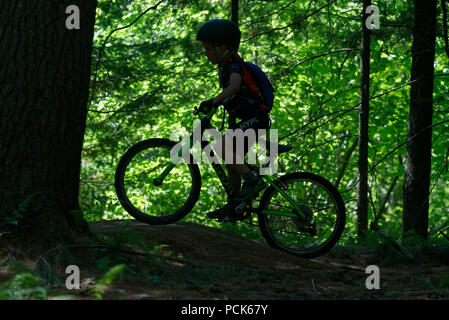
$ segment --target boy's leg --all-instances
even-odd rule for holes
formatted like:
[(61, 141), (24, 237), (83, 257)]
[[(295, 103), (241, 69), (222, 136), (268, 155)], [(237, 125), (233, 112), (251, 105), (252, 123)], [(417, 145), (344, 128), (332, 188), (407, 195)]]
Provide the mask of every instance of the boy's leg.
[[(221, 141), (217, 141), (217, 144), (221, 145), (221, 150), (216, 150), (217, 154), (224, 160), (226, 160), (226, 153), (229, 152), (232, 154), (232, 162), (226, 164), (229, 179), (231, 184), (236, 192), (236, 197), (233, 199), (237, 202), (242, 202), (259, 192), (266, 187), (265, 182), (249, 170), (248, 166), (243, 163), (236, 163), (237, 155), (241, 161), (244, 156), (237, 154), (234, 144), (232, 142), (233, 148), (226, 146), (226, 140), (224, 136), (222, 136)], [(225, 204), (225, 206), (207, 214), (209, 218), (222, 219), (227, 215), (227, 209)], [(241, 179), (242, 176), (245, 181), (243, 190), (240, 191)], [(251, 146), (251, 145), (244, 146), (244, 154), (246, 154)], [(257, 126), (251, 128), (257, 130)], [(243, 127), (242, 126), (241, 130), (248, 129)]]
[(232, 165), (226, 165), (228, 173), (228, 177), (232, 186), (236, 193), (240, 192), (241, 182), (241, 175), (232, 168)]
[[(235, 192), (234, 194), (236, 195), (240, 193), (241, 183), (241, 177), (249, 174), (250, 172), (248, 167), (244, 164), (236, 163), (237, 156), (235, 150), (232, 150), (232, 148), (226, 148), (225, 139), (224, 135), (217, 143), (219, 146), (221, 143), (221, 151), (219, 147), (215, 150), (218, 155), (224, 160), (226, 159), (225, 156), (228, 151), (233, 155), (231, 163), (226, 163), (226, 166), (228, 174), (228, 178)], [(207, 217), (214, 219), (223, 220), (228, 214), (227, 207), (227, 203), (225, 205), (213, 211), (207, 213)]]
[[(217, 145), (221, 144), (221, 151), (219, 148), (215, 150), (220, 157), (224, 160), (226, 160), (226, 155), (228, 152), (232, 154), (232, 159), (231, 163), (225, 163), (228, 170), (228, 174), (230, 175), (229, 179), (233, 179), (233, 181), (237, 184), (236, 179), (237, 181), (236, 175), (242, 176), (247, 173), (249, 169), (247, 165), (243, 163), (237, 163), (237, 157), (239, 157), (240, 162), (244, 162), (241, 160), (242, 156), (238, 155), (235, 149), (235, 145), (233, 149), (232, 147), (226, 145), (226, 140), (223, 135), (219, 141), (217, 141)], [(234, 185), (231, 180), (231, 184)]]
[[(258, 176), (248, 169), (250, 168), (245, 165), (245, 170), (239, 171), (244, 180), (244, 183), (242, 189), (234, 198), (234, 202), (241, 202), (245, 201), (250, 198), (254, 195), (257, 194), (266, 187), (266, 183)], [(243, 130), (254, 130), (256, 139), (254, 142), (250, 139), (245, 141), (244, 150), (244, 154), (245, 156), (258, 138), (258, 129), (267, 129), (269, 126), (269, 120), (268, 115), (265, 121), (256, 117), (241, 122), (236, 126)]]
[[(229, 150), (226, 152), (225, 138), (223, 135), (222, 138), (217, 141), (217, 145), (221, 145), (221, 149), (219, 148), (215, 148), (216, 153), (224, 160), (226, 159), (225, 156), (227, 152), (231, 152), (233, 155), (233, 162), (229, 164), (226, 163), (226, 166), (228, 174), (228, 178), (235, 192), (234, 194), (238, 194), (240, 192), (241, 180), (241, 175), (249, 170), (245, 164), (236, 164), (236, 155), (232, 151), (234, 150)], [(207, 217), (214, 219), (223, 220), (228, 214), (227, 207), (227, 203), (225, 205), (213, 211), (207, 213)]]
[[(238, 141), (242, 142), (243, 146), (235, 146), (234, 134), (232, 136), (233, 141), (226, 140), (223, 136), (221, 141), (222, 151), (221, 157), (226, 160), (225, 153), (232, 153), (232, 162), (226, 164), (228, 169), (229, 177), (233, 186), (237, 186), (237, 174), (242, 177), (245, 181), (243, 190), (236, 192), (234, 199), (237, 202), (242, 202), (259, 192), (266, 186), (265, 182), (259, 177), (249, 170), (248, 166), (242, 162), (245, 155), (256, 141), (244, 135), (243, 140), (238, 138)], [(237, 128), (242, 130), (242, 134), (246, 130), (254, 130), (254, 136), (257, 140), (257, 130), (260, 126), (265, 127), (259, 119), (255, 118), (251, 118), (238, 124), (237, 123)], [(238, 187), (234, 190), (240, 190), (240, 177), (238, 178)], [(240, 154), (237, 150), (244, 153)], [(228, 142), (228, 144), (224, 143)]]

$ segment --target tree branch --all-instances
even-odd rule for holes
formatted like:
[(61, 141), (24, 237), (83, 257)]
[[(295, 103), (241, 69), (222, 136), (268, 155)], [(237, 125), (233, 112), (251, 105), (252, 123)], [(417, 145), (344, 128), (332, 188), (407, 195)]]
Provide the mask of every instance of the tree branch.
[[(339, 112), (343, 112), (343, 114), (333, 118), (318, 126), (308, 130), (302, 135), (305, 135), (314, 130), (336, 119), (350, 111), (354, 110), (358, 110), (359, 103), (351, 108), (339, 110), (325, 115), (322, 115), (314, 119), (309, 121), (297, 129), (283, 137), (279, 138), (279, 141), (289, 137), (302, 130), (307, 126), (312, 123), (322, 118)], [(397, 87), (391, 89), (387, 91), (371, 97), (370, 96), (369, 100), (375, 99), (397, 90), (403, 87), (411, 84), (415, 82), (424, 80), (427, 78), (419, 78), (421, 79), (416, 79), (408, 82)], [(432, 77), (449, 76), (449, 73), (443, 73), (441, 74), (436, 74)], [(337, 95), (360, 87), (361, 86), (355, 87), (346, 90), (337, 94)], [(333, 98), (332, 97), (326, 101), (326, 102)], [(442, 123), (447, 122), (446, 120)]]
[(347, 135), (330, 139), (324, 141), (319, 143), (317, 143), (309, 147), (308, 148), (300, 157), (304, 157), (306, 155), (310, 152), (315, 148), (320, 146), (325, 145), (332, 142), (332, 141), (345, 139), (348, 138), (354, 137), (358, 136), (355, 134), (351, 134), (353, 135)]
[(382, 219), (383, 214), (385, 211), (386, 205), (390, 196), (392, 192), (395, 188), (396, 187), (399, 176), (395, 176), (389, 188), (386, 193), (384, 198), (379, 208), (378, 214), (376, 218), (376, 222), (381, 219)]
[(157, 4), (153, 6), (148, 8), (139, 15), (134, 21), (127, 25), (113, 30), (108, 34), (101, 47), (100, 48), (98, 57), (96, 62), (94, 76), (92, 90), (88, 105), (88, 109), (90, 109), (91, 104), (95, 94), (96, 87), (95, 85), (97, 77), (98, 72), (98, 68), (101, 60), (101, 56), (108, 40), (112, 34), (118, 31), (128, 28), (133, 25), (144, 15), (151, 10), (155, 10), (164, 0), (160, 0)]
[(293, 135), (298, 132), (302, 130), (307, 126), (312, 123), (322, 118), (336, 113), (343, 112), (342, 114), (335, 117), (329, 120), (322, 124), (307, 130), (306, 132), (301, 135), (302, 136), (306, 135), (311, 132), (328, 123), (334, 120), (339, 117), (340, 117), (349, 112), (357, 109), (358, 108), (354, 107), (353, 108), (338, 110), (328, 114), (324, 115), (322, 115), (308, 122), (299, 128), (290, 133), (285, 136), (278, 139), (280, 141), (288, 137)]
[(448, 146), (446, 153), (446, 172), (449, 171), (449, 148)]
[(321, 7), (309, 14), (308, 14), (304, 17), (292, 23), (282, 27), (273, 28), (269, 30), (256, 34), (247, 39), (241, 42), (245, 42), (248, 41), (265, 34), (271, 33), (271, 32), (283, 30), (288, 28), (292, 26), (300, 23), (308, 18), (313, 15), (317, 13), (323, 9), (329, 6), (337, 1), (338, 0), (333, 0), (333, 1)]
[[(292, 1), (285, 5), (285, 6), (274, 12), (269, 14), (265, 14), (264, 16), (259, 19), (254, 20), (250, 20), (246, 22), (242, 23), (246, 25), (261, 22), (265, 22), (267, 18), (275, 15), (284, 10), (297, 1), (298, 0), (292, 0)], [(313, 0), (309, 1), (312, 2)], [(310, 6), (310, 3), (309, 4)]]
[(352, 51), (348, 51), (348, 52), (345, 57), (345, 58), (341, 64), (338, 70), (338, 75), (337, 79), (340, 79), (342, 69), (345, 63), (349, 57)]
[(414, 135), (407, 139), (406, 140), (406, 141), (400, 144), (399, 145), (389, 152), (379, 160), (371, 167), (369, 171), (371, 171), (381, 162), (397, 150), (408, 143), (409, 142), (425, 131), (437, 126), (445, 123), (449, 123), (449, 120), (444, 120), (431, 125), (421, 130)]
[(346, 152), (344, 156), (342, 161), (341, 161), (343, 164), (338, 173), (338, 175), (335, 184), (335, 186), (338, 190), (339, 184), (340, 184), (345, 172), (348, 165), (350, 159), (354, 151), (358, 144), (358, 139), (355, 139), (351, 147)]
[(341, 52), (345, 52), (349, 51), (348, 55), (349, 54), (354, 50), (361, 50), (358, 48), (341, 48), (343, 49), (339, 49), (332, 51), (324, 53), (314, 56), (310, 57), (300, 61), (297, 63), (286, 72), (284, 73), (280, 76), (273, 78), (276, 80), (286, 75), (291, 72), (299, 65), (311, 60), (321, 57)]

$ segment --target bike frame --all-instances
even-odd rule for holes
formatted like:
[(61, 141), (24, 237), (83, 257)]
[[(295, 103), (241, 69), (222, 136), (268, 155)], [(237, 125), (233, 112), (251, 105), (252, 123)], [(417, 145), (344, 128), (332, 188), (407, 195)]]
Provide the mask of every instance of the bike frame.
[[(282, 216), (296, 218), (305, 218), (305, 214), (301, 210), (294, 200), (281, 188), (274, 182), (273, 178), (267, 175), (261, 175), (262, 179), (268, 184), (272, 186), (291, 204), (295, 211), (271, 210), (261, 210), (260, 214)], [(224, 170), (222, 165), (214, 162), (210, 162), (228, 196), (229, 197), (233, 196), (235, 191), (230, 182)], [(201, 137), (205, 130), (212, 128), (210, 124), (210, 120), (218, 108), (214, 107), (207, 115), (197, 111), (197, 113), (201, 120)], [(153, 184), (157, 186), (161, 185), (164, 179), (176, 165), (171, 160), (168, 165), (158, 177), (153, 180)], [(187, 143), (189, 143), (188, 151), (193, 147), (194, 141), (193, 134), (191, 134)], [(210, 142), (201, 140), (201, 146), (202, 152), (209, 143)], [(177, 153), (180, 158), (184, 149), (185, 148), (180, 148), (182, 149)], [(212, 159), (215, 155), (211, 148), (210, 152)]]

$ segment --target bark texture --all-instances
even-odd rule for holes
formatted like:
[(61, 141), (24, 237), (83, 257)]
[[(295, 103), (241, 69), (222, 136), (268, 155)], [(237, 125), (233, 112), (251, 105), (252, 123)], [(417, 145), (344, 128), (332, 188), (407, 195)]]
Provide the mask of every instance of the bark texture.
[[(16, 0), (0, 2), (0, 125), (0, 226), (13, 232), (15, 238), (10, 240), (25, 244), (24, 248), (45, 248), (52, 244), (73, 241), (80, 232), (87, 232), (87, 224), (78, 221), (71, 212), (79, 208), (78, 201), (81, 153), (86, 120), (95, 15), (96, 0)], [(80, 13), (80, 29), (66, 29), (66, 20), (69, 16), (65, 9), (71, 5), (79, 6)], [(19, 208), (23, 215), (17, 227), (7, 223), (6, 217), (13, 217)]]
[(368, 225), (368, 149), (369, 127), (369, 96), (370, 74), (370, 40), (371, 36), (370, 31), (366, 27), (366, 22), (368, 15), (366, 12), (366, 8), (371, 4), (371, 0), (363, 0), (363, 7), (362, 31), (361, 50), (361, 69), (360, 82), (361, 86), (360, 91), (359, 128), (358, 139), (358, 175), (357, 204), (357, 233), (358, 237), (364, 237), (364, 233), (367, 229)]
[(417, 80), (411, 85), (410, 98), (410, 107), (408, 131), (408, 139), (412, 138), (407, 144), (405, 163), (405, 176), (403, 188), (403, 234), (413, 229), (419, 235), (426, 239), (428, 234), (429, 189), (430, 185), (432, 133), (431, 129), (433, 113), (433, 86), (436, 27), (436, 0), (429, 1), (425, 0), (415, 0), (415, 22), (413, 34), (412, 55), (411, 80)]

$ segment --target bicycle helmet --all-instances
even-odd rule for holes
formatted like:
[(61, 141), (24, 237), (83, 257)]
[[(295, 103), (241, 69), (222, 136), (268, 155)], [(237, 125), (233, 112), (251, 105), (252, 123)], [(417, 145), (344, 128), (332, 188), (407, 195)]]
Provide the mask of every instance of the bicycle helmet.
[(222, 19), (214, 19), (206, 22), (202, 24), (197, 33), (196, 40), (201, 41), (209, 41), (213, 43), (217, 46), (224, 44), (228, 45), (229, 48), (236, 51), (239, 47), (241, 37), (241, 33), (237, 25), (233, 22), (228, 20)]

